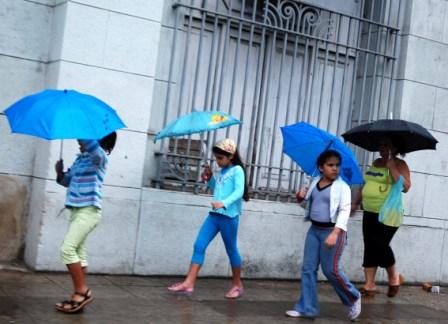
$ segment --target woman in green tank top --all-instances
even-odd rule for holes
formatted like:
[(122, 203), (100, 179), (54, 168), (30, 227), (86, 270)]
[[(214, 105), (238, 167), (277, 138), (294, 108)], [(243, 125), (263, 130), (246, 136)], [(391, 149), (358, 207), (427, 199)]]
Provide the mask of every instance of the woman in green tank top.
[(379, 212), (387, 197), (394, 182), (394, 180), (387, 167), (383, 167), (377, 166), (374, 164), (381, 165), (381, 159), (377, 159), (374, 163), (365, 174), (364, 177), (365, 184), (362, 189), (362, 196), (363, 210), (374, 213), (379, 213)]
[(364, 255), (363, 264), (366, 282), (360, 290), (365, 296), (373, 296), (376, 292), (375, 278), (378, 267), (382, 267), (386, 269), (388, 276), (389, 288), (387, 293), (388, 297), (393, 297), (398, 293), (399, 287), (403, 281), (402, 275), (396, 270), (395, 263), (395, 258), (390, 243), (395, 233), (398, 228), (385, 225), (378, 221), (379, 212), (385, 201), (393, 184), (401, 175), (404, 179), (404, 192), (408, 191), (410, 187), (410, 171), (405, 161), (401, 159), (397, 158), (397, 154), (404, 155), (404, 151), (400, 149), (400, 141), (396, 138), (385, 138), (382, 143), (379, 150), (380, 156), (367, 171), (364, 177), (365, 183), (362, 190), (358, 196), (352, 203), (352, 210), (356, 210), (362, 201), (363, 217)]

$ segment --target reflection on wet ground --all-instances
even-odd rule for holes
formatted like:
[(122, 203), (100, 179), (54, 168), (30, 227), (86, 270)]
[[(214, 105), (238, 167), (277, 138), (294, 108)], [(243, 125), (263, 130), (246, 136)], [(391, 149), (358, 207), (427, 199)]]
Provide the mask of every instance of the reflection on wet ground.
[[(69, 277), (65, 274), (43, 273), (27, 273), (0, 271), (0, 324), (7, 323), (78, 323), (179, 323), (183, 324), (206, 323), (293, 323), (298, 320), (286, 318), (284, 312), (291, 308), (298, 296), (298, 283), (293, 281), (245, 280), (245, 294), (240, 300), (225, 300), (222, 295), (228, 290), (229, 280), (203, 278), (199, 280), (194, 293), (191, 297), (179, 296), (169, 293), (165, 288), (177, 278), (134, 277), (130, 276), (90, 276), (89, 284), (96, 298), (81, 314), (68, 315), (57, 312), (53, 308), (54, 303), (67, 298), (71, 289)], [(404, 286), (397, 297), (392, 299), (385, 296), (386, 287), (382, 287), (383, 292), (372, 298), (363, 299), (363, 308), (359, 323), (448, 323), (448, 296), (444, 294), (432, 294), (425, 292), (419, 287)], [(321, 304), (321, 316), (314, 320), (300, 320), (301, 322), (326, 323), (346, 323), (347, 309), (340, 303), (336, 294), (328, 284), (322, 282), (319, 286), (319, 296)]]

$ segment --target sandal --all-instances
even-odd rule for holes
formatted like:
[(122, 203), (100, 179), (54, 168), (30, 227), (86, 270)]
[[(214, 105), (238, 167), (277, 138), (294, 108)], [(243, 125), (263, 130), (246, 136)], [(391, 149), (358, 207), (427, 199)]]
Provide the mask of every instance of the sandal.
[(75, 292), (74, 295), (77, 295), (83, 298), (82, 300), (78, 301), (71, 299), (73, 300), (68, 300), (62, 301), (60, 304), (62, 305), (55, 305), (56, 309), (59, 311), (66, 313), (74, 313), (82, 311), (85, 306), (93, 301), (93, 297), (91, 293), (90, 289), (87, 289), (85, 293)]
[(399, 284), (397, 285), (389, 285), (388, 290), (387, 296), (390, 297), (394, 297), (398, 294), (400, 286), (404, 283), (404, 278), (400, 273), (399, 276)]
[(175, 293), (189, 296), (193, 293), (194, 289), (193, 287), (186, 287), (184, 283), (176, 283), (168, 287), (168, 290)]
[(55, 308), (58, 309), (62, 309), (66, 306), (72, 303), (71, 302), (70, 300), (65, 300), (63, 301), (62, 301), (58, 303), (55, 304)]
[(235, 299), (239, 298), (243, 295), (244, 291), (244, 287), (234, 286), (226, 293), (225, 298), (230, 299)]
[(376, 293), (377, 295), (377, 290), (375, 289), (366, 289), (363, 287), (361, 287), (358, 289), (361, 294), (361, 296), (368, 297), (375, 297)]

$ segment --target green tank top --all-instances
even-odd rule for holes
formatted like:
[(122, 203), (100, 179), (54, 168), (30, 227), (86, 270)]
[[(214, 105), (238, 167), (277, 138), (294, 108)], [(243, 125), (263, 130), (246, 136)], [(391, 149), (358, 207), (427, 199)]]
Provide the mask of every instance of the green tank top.
[(390, 174), (388, 168), (384, 167), (377, 167), (373, 166), (365, 173), (364, 178), (365, 183), (362, 192), (362, 204), (364, 210), (370, 212), (379, 213), (379, 212), (387, 197), (390, 191), (391, 187), (394, 182), (393, 178)]

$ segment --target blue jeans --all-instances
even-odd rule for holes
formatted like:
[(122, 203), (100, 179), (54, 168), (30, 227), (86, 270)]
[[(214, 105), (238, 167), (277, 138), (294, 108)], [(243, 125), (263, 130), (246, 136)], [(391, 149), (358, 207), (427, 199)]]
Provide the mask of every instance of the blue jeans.
[(294, 309), (303, 315), (313, 317), (319, 315), (319, 305), (317, 293), (317, 272), (320, 263), (324, 274), (335, 290), (344, 305), (352, 306), (357, 299), (361, 296), (359, 291), (353, 286), (343, 272), (341, 271), (339, 261), (346, 244), (347, 234), (345, 231), (341, 231), (338, 237), (336, 245), (331, 248), (326, 247), (324, 243), (326, 239), (333, 229), (319, 227), (312, 225), (308, 231), (306, 238), (304, 250), (304, 257), (302, 269), (301, 286), (301, 295), (297, 303), (295, 304)]
[(202, 265), (204, 261), (206, 248), (216, 235), (220, 231), (232, 268), (241, 267), (241, 257), (237, 247), (237, 235), (239, 219), (239, 216), (233, 218), (215, 213), (210, 213), (203, 224), (200, 230), (194, 245), (194, 251), (191, 262), (195, 264)]

